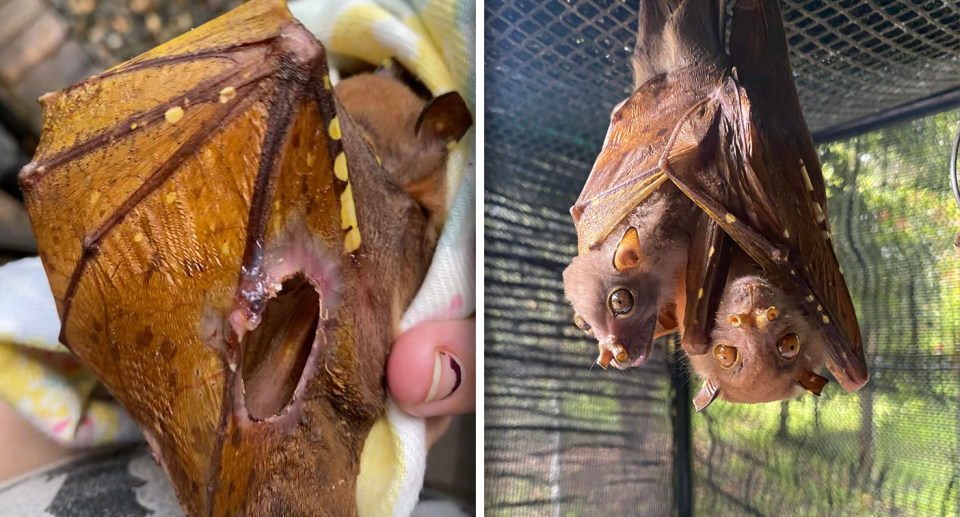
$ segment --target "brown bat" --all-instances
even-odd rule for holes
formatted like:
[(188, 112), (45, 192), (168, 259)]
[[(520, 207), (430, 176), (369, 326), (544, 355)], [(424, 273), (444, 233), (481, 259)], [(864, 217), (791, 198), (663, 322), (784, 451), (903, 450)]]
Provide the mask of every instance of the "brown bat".
[[(425, 274), (428, 223), (426, 211), (386, 174), (365, 137), (391, 158), (379, 135), (363, 132), (332, 93), (323, 46), (291, 16), (282, 0), (255, 0), (160, 47), (68, 89), (42, 97), (44, 128), (38, 153), (19, 175), (37, 242), (61, 318), (61, 339), (99, 378), (141, 427), (158, 461), (170, 477), (187, 516), (283, 515), (354, 516), (360, 452), (369, 429), (385, 407), (384, 367), (399, 319)], [(444, 111), (412, 106), (423, 120), (418, 138), (444, 148), (459, 130), (426, 134), (424, 129), (451, 116)]]
[[(791, 283), (760, 273), (758, 266), (742, 253), (735, 254), (725, 294), (716, 315), (711, 344), (704, 355), (690, 354), (691, 364), (705, 382), (693, 402), (699, 412), (718, 397), (735, 402), (764, 402), (786, 399), (808, 391), (817, 396), (828, 381), (816, 373), (825, 361), (846, 389), (855, 391), (868, 379), (855, 313), (832, 248), (825, 187), (813, 142), (804, 122), (792, 77), (780, 14), (776, 2), (752, 0), (736, 4), (731, 29), (730, 55), (738, 83), (755, 108), (747, 127), (756, 131), (747, 149), (760, 150), (751, 157), (757, 175), (778, 173), (787, 159), (800, 166), (786, 169), (787, 176), (803, 182), (807, 195), (800, 204), (793, 200), (794, 213), (802, 213), (797, 239), (801, 254), (806, 246), (812, 258), (802, 273), (799, 267), (784, 272), (795, 278)], [(794, 288), (808, 275), (824, 289), (822, 296)], [(827, 303), (820, 303), (820, 298), (832, 303), (843, 326), (838, 330)], [(770, 197), (774, 205), (789, 205), (787, 196)], [(790, 224), (783, 224), (783, 240), (791, 244)]]
[[(564, 272), (565, 291), (576, 312), (576, 323), (580, 328), (593, 334), (599, 341), (600, 355), (597, 361), (604, 369), (611, 363), (621, 369), (641, 364), (648, 358), (655, 333), (673, 330), (676, 326), (672, 303), (677, 297), (676, 289), (684, 284), (680, 282), (689, 237), (677, 231), (668, 233), (670, 224), (687, 217), (693, 207), (683, 212), (669, 205), (670, 201), (681, 201), (682, 195), (671, 185), (665, 185), (662, 191), (652, 194), (639, 210), (633, 211), (615, 231), (619, 239), (608, 239), (596, 249), (577, 256)], [(654, 222), (668, 222), (662, 227)]]
[[(715, 56), (720, 52), (718, 16), (705, 16), (705, 11), (692, 13), (701, 17), (695, 21), (684, 18), (668, 22), (658, 3), (641, 2), (641, 20), (654, 20), (649, 24), (641, 23), (634, 63), (636, 92), (614, 109), (605, 142), (578, 200), (571, 211), (578, 232), (579, 254), (564, 272), (565, 293), (576, 311), (577, 326), (593, 334), (599, 341), (599, 364), (605, 368), (611, 363), (620, 369), (642, 364), (649, 356), (654, 336), (677, 328), (674, 302), (683, 286), (684, 267), (691, 239), (700, 212), (693, 203), (662, 174), (657, 174), (659, 160), (667, 145), (671, 129), (678, 123), (695, 98), (687, 92), (670, 92), (672, 85), (686, 83), (687, 67), (705, 57)], [(705, 28), (708, 35), (697, 44), (666, 46), (663, 41), (680, 41), (678, 31), (693, 23)]]
[(794, 298), (766, 279), (757, 266), (740, 249), (735, 249), (726, 286), (715, 317), (708, 353), (688, 356), (691, 366), (705, 382), (694, 401), (697, 411), (702, 410), (720, 395), (726, 401), (747, 403), (768, 402), (794, 397), (806, 391), (819, 396), (827, 380), (815, 373), (825, 362), (826, 336), (815, 320), (809, 316)]
[[(733, 343), (710, 342), (725, 333), (713, 328), (723, 307), (738, 307), (738, 285), (756, 286), (763, 295), (757, 300), (782, 300), (791, 315), (769, 330), (802, 321), (803, 342), (813, 342), (812, 328), (822, 332), (828, 366), (844, 387), (853, 391), (867, 381), (867, 373), (855, 312), (830, 242), (829, 224), (825, 211), (825, 189), (812, 141), (803, 121), (792, 82), (779, 12), (773, 2), (739, 1), (732, 28), (731, 58), (720, 51), (719, 39), (711, 46), (711, 35), (720, 35), (720, 2), (641, 2), (640, 42), (635, 61), (636, 76), (658, 72), (664, 61), (656, 56), (689, 56), (679, 61), (686, 66), (651, 78), (636, 91), (615, 118), (598, 162), (616, 164), (611, 167), (595, 167), (573, 212), (582, 254), (600, 249), (629, 213), (642, 204), (662, 185), (675, 185), (710, 218), (696, 221), (687, 257), (684, 297), (675, 304), (684, 323), (683, 348), (692, 356), (710, 352), (717, 362), (729, 362)], [(763, 274), (764, 283), (732, 277), (730, 288), (724, 289), (728, 264), (739, 247)], [(721, 380), (708, 378), (706, 385), (709, 400), (724, 394)], [(763, 379), (742, 382), (758, 391), (766, 390)], [(659, 47), (643, 45), (647, 34), (657, 34)], [(790, 379), (795, 384), (814, 385), (811, 377)], [(747, 266), (746, 258), (738, 258), (736, 272)], [(640, 163), (631, 156), (657, 156)], [(682, 234), (690, 227), (681, 226), (670, 229)], [(740, 369), (746, 379), (754, 372)], [(738, 341), (760, 339), (746, 335)], [(777, 353), (767, 345), (765, 353)]]
[(445, 216), (446, 196), (446, 163), (449, 151), (448, 145), (459, 141), (472, 125), (472, 116), (465, 102), (457, 92), (449, 92), (425, 102), (405, 81), (400, 65), (391, 59), (389, 64), (380, 67), (376, 74), (361, 74), (341, 81), (334, 89), (337, 97), (373, 148), (384, 169), (423, 207), (427, 215), (426, 248), (432, 250), (436, 243)]

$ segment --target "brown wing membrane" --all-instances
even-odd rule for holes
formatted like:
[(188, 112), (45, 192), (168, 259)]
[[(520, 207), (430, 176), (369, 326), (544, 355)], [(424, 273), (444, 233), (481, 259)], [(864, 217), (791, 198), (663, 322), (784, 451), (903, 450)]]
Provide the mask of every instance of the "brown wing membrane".
[(733, 242), (714, 220), (702, 213), (692, 240), (687, 263), (686, 282), (686, 304), (681, 345), (688, 354), (699, 355), (707, 353), (711, 340), (711, 334), (726, 282), (732, 253)]
[(22, 171), (21, 180), (39, 249), (62, 320), (62, 340), (91, 368), (139, 424), (169, 476), (187, 515), (355, 515), (356, 480), (363, 441), (384, 404), (383, 371), (395, 319), (421, 280), (423, 213), (385, 174), (330, 90), (323, 47), (292, 17), (281, 0), (255, 0), (226, 15), (140, 57), (64, 91), (43, 97), (44, 131), (35, 160)]
[(830, 223), (827, 212), (825, 184), (813, 141), (804, 121), (793, 80), (779, 6), (775, 0), (750, 0), (737, 4), (731, 27), (731, 57), (740, 72), (740, 81), (755, 106), (749, 134), (755, 152), (750, 154), (751, 169), (769, 171), (766, 177), (770, 182), (766, 190), (777, 203), (785, 220), (797, 223), (797, 228), (788, 227), (792, 246), (799, 249), (802, 260), (790, 257), (797, 270), (793, 283), (804, 293), (804, 309), (821, 319), (827, 334), (834, 346), (829, 351), (832, 360), (827, 366), (847, 390), (857, 389), (869, 379), (854, 307), (832, 245)]
[[(829, 226), (818, 200), (825, 198), (823, 194), (815, 194), (808, 170), (819, 167), (818, 162), (804, 163), (795, 135), (777, 130), (774, 121), (780, 117), (780, 111), (766, 111), (750, 102), (751, 92), (739, 88), (733, 78), (727, 78), (697, 106), (688, 111), (674, 133), (660, 163), (662, 170), (737, 242), (767, 273), (775, 276), (779, 284), (803, 299), (803, 308), (820, 319), (829, 341), (830, 369), (846, 389), (855, 390), (867, 381), (867, 371), (854, 309), (830, 241)], [(772, 16), (768, 13), (763, 20), (779, 22), (779, 12)]]
[(571, 212), (577, 228), (580, 254), (597, 247), (617, 224), (666, 180), (657, 162), (673, 129), (687, 110), (702, 98), (722, 70), (722, 22), (724, 13), (721, 1), (683, 2), (672, 0), (653, 0), (642, 3), (638, 39), (633, 60), (634, 77), (637, 90), (613, 112), (603, 148), (579, 197)]
[(611, 124), (600, 154), (576, 203), (571, 211), (577, 229), (580, 255), (594, 248), (605, 239), (618, 223), (667, 179), (657, 165), (670, 134), (686, 111), (713, 87), (709, 78), (702, 70), (719, 70), (708, 64), (701, 67), (686, 68), (655, 77), (643, 85), (611, 115)]

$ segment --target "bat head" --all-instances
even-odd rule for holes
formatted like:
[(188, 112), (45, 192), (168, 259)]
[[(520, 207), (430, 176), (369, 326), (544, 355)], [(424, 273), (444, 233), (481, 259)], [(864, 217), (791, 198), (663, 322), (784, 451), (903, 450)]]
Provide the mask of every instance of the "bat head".
[(472, 115), (464, 99), (456, 92), (448, 92), (431, 99), (425, 99), (416, 92), (422, 89), (404, 79), (404, 74), (360, 74), (341, 81), (336, 85), (335, 92), (343, 107), (361, 129), (364, 138), (374, 151), (384, 170), (420, 204), (428, 215), (427, 247), (432, 250), (439, 235), (447, 206), (446, 165), (449, 153), (473, 125)]
[(658, 317), (658, 310), (664, 290), (664, 275), (657, 269), (661, 261), (659, 257), (645, 255), (642, 250), (636, 228), (629, 228), (615, 246), (605, 246), (575, 257), (564, 273), (565, 293), (576, 312), (575, 324), (598, 340), (600, 352), (598, 363), (605, 368), (610, 364), (622, 369), (642, 364), (650, 354)]
[(429, 177), (443, 178), (439, 172), (444, 168), (449, 151), (469, 130), (473, 122), (472, 115), (462, 97), (457, 92), (449, 92), (431, 99), (423, 99), (409, 86), (397, 78), (364, 73), (340, 81), (335, 88), (337, 98), (360, 128), (366, 141), (376, 153), (384, 169), (402, 186)]
[(716, 316), (716, 326), (711, 335), (711, 346), (706, 354), (689, 357), (693, 368), (705, 382), (694, 400), (697, 411), (702, 410), (718, 397), (731, 402), (753, 403), (768, 402), (795, 397), (806, 391), (818, 396), (828, 380), (814, 373), (825, 363), (825, 336), (822, 330), (793, 298), (764, 278), (754, 275), (745, 275), (727, 285)]

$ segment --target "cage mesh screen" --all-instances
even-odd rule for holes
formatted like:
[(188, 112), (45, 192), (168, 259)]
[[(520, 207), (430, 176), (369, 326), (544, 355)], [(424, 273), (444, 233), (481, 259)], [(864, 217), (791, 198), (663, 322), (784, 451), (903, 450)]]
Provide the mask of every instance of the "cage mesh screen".
[[(561, 273), (576, 252), (576, 238), (569, 212), (601, 146), (611, 108), (630, 93), (629, 59), (635, 42), (638, 0), (486, 0), (485, 5), (485, 152), (486, 512), (494, 516), (673, 515), (675, 497), (673, 403), (667, 347), (661, 342), (645, 366), (625, 372), (590, 369), (597, 347), (572, 324), (572, 311), (563, 298)], [(959, 218), (945, 173), (958, 112), (950, 112), (821, 147), (835, 244), (853, 295), (871, 362), (872, 379), (864, 390), (850, 395), (831, 382), (822, 398), (752, 406), (717, 403), (693, 418), (694, 496), (698, 515), (959, 515), (960, 353), (960, 260), (951, 245)], [(798, 88), (810, 129), (821, 130), (960, 86), (960, 5), (951, 1), (850, 0), (829, 2), (781, 0)]]

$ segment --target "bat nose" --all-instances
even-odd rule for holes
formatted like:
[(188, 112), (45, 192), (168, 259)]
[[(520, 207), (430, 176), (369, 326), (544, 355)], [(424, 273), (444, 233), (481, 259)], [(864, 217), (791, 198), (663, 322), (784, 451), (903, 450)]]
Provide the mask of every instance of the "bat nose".
[(752, 306), (749, 311), (729, 314), (727, 318), (729, 324), (735, 328), (741, 328), (753, 326), (761, 330), (765, 329), (768, 324), (776, 320), (779, 316), (780, 312), (775, 306), (763, 307)]
[(614, 358), (619, 362), (624, 362), (628, 359), (629, 355), (624, 347), (618, 343), (614, 342), (605, 342), (599, 344), (599, 355), (597, 362), (602, 368), (606, 369)]
[(728, 315), (727, 320), (731, 327), (736, 328), (745, 328), (754, 325), (754, 318), (751, 312), (743, 312), (739, 313), (732, 313)]

